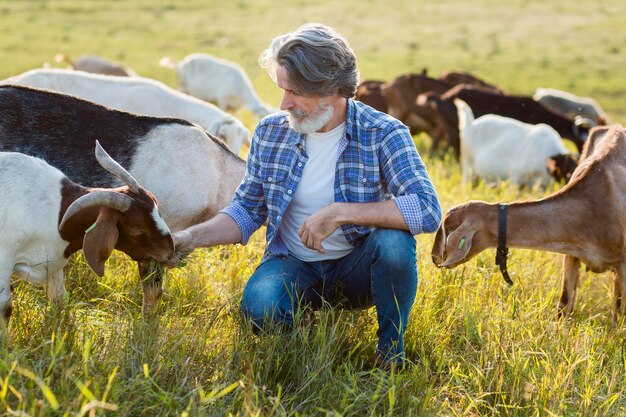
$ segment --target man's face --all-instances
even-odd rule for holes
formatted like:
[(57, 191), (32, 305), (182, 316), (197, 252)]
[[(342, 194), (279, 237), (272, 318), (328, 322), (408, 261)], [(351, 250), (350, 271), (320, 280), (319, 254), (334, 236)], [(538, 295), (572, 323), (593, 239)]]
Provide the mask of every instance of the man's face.
[(280, 105), (280, 109), (289, 111), (289, 122), (291, 127), (295, 130), (301, 133), (310, 133), (318, 131), (324, 127), (332, 118), (334, 109), (331, 104), (326, 103), (325, 97), (307, 97), (299, 95), (292, 90), (285, 79), (285, 72), (283, 67), (279, 65), (276, 70), (277, 84), (283, 91), (283, 97)]

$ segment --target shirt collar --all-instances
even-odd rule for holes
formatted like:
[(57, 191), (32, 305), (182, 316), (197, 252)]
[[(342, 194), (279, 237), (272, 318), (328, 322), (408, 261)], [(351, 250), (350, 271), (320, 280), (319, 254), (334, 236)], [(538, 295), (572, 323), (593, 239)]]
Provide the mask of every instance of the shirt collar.
[(346, 138), (349, 140), (353, 138), (358, 138), (358, 130), (356, 120), (356, 105), (353, 99), (348, 98), (348, 102), (346, 122)]

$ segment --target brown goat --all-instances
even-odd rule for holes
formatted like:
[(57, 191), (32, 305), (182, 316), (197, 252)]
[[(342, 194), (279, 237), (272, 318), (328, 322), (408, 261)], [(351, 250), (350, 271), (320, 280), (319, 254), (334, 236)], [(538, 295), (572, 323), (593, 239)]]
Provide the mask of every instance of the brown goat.
[[(614, 271), (614, 299), (612, 319), (616, 321), (619, 313), (626, 313), (626, 198), (623, 191), (626, 187), (626, 133), (620, 125), (593, 128), (578, 165), (569, 183), (560, 190), (545, 198), (534, 201), (512, 203), (508, 205), (506, 239), (506, 246), (551, 251), (565, 254), (562, 292), (558, 306), (560, 314), (571, 314), (574, 305), (581, 261), (593, 272)], [(436, 234), (432, 252), (433, 262), (439, 267), (452, 268), (468, 261), (485, 249), (498, 246), (498, 205), (479, 201), (471, 201), (449, 209)]]
[(466, 72), (460, 72), (446, 71), (437, 79), (427, 76), (427, 70), (423, 69), (421, 74), (413, 73), (404, 74), (381, 86), (381, 94), (387, 105), (388, 113), (410, 127), (412, 134), (427, 132), (433, 142), (433, 151), (439, 148), (440, 143), (446, 139), (445, 132), (434, 109), (417, 102), (419, 95), (438, 97), (459, 83), (480, 86), (496, 93), (503, 93), (500, 89)]
[(356, 100), (360, 101), (382, 112), (388, 113), (388, 108), (385, 100), (381, 93), (381, 87), (385, 82), (378, 80), (365, 80), (358, 85), (356, 93)]
[(86, 72), (100, 74), (116, 76), (122, 76), (126, 77), (131, 76), (138, 76), (132, 69), (119, 65), (97, 55), (84, 55), (80, 57), (75, 61), (70, 58), (67, 54), (59, 54), (55, 57), (55, 61), (61, 63), (65, 63), (73, 69)]
[(492, 84), (488, 83), (481, 79), (468, 72), (462, 71), (444, 71), (439, 75), (438, 79), (448, 82), (454, 85), (464, 84), (477, 86), (490, 89), (496, 92), (503, 94), (505, 93), (502, 89)]
[(394, 117), (410, 127), (412, 135), (423, 131), (430, 132), (435, 128), (430, 115), (425, 116), (415, 111), (414, 103), (418, 95), (430, 92), (442, 94), (454, 85), (445, 81), (431, 78), (422, 74), (409, 73), (398, 77), (392, 81), (381, 86), (381, 94), (387, 104), (388, 110), (388, 114)]

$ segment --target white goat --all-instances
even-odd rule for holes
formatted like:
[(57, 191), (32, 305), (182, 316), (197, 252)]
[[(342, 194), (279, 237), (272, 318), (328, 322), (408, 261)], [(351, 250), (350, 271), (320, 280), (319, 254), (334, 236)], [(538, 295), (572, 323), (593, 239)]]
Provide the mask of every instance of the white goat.
[(178, 117), (197, 124), (210, 133), (224, 140), (235, 153), (239, 154), (242, 145), (250, 141), (250, 133), (240, 120), (211, 104), (179, 92), (158, 81), (142, 77), (125, 77), (109, 76), (62, 69), (35, 69), (4, 80), (0, 84), (22, 85), (43, 88), (76, 96), (113, 108), (144, 115)]
[(11, 277), (13, 273), (24, 280), (44, 286), (50, 300), (59, 301), (65, 293), (63, 270), (70, 255), (82, 248), (88, 263), (99, 276), (104, 275), (104, 265), (114, 248), (124, 251), (135, 260), (153, 258), (160, 262), (168, 263), (174, 249), (172, 239), (168, 227), (158, 212), (155, 198), (137, 183), (133, 177), (96, 144), (96, 157), (103, 167), (128, 184), (118, 189), (86, 188), (71, 181), (60, 171), (38, 158), (14, 152), (0, 152), (0, 225), (3, 235), (0, 245), (0, 313), (8, 323), (11, 312)]
[(464, 181), (468, 182), (478, 176), (486, 181), (509, 180), (521, 186), (533, 186), (538, 182), (544, 187), (551, 183), (552, 179), (547, 170), (546, 165), (548, 158), (554, 155), (568, 153), (558, 133), (551, 127), (545, 124), (532, 125), (510, 118), (492, 114), (484, 115), (475, 120), (471, 108), (463, 101), (459, 99), (454, 100), (458, 110), (459, 128), (461, 139), (461, 161)]
[(242, 107), (246, 107), (258, 117), (263, 117), (277, 111), (260, 99), (251, 81), (241, 66), (231, 62), (211, 55), (200, 53), (195, 53), (186, 56), (182, 61), (178, 62), (168, 57), (160, 59), (160, 66), (176, 69), (179, 81), (179, 90), (195, 97), (215, 104), (225, 110), (236, 110)]
[(138, 76), (136, 72), (130, 68), (119, 65), (96, 55), (83, 55), (74, 61), (66, 54), (57, 54), (55, 57), (55, 61), (59, 63), (64, 63), (70, 66), (72, 69), (92, 73), (119, 76)]

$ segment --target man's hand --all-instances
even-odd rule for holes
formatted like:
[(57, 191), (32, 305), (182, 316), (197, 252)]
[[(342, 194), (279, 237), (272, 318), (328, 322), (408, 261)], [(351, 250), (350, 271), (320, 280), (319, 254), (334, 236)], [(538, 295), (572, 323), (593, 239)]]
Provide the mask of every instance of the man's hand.
[(174, 254), (171, 256), (167, 265), (170, 268), (181, 266), (182, 261), (194, 248), (192, 245), (192, 234), (188, 231), (185, 230), (173, 233), (172, 234), (173, 242), (175, 247)]
[(192, 245), (193, 241), (193, 237), (191, 233), (187, 230), (183, 230), (178, 232), (172, 233), (172, 236), (176, 252), (191, 252), (194, 248)]
[(322, 241), (333, 233), (337, 228), (341, 226), (341, 205), (338, 203), (334, 203), (329, 206), (325, 207), (309, 217), (304, 221), (298, 232), (302, 242), (308, 248), (324, 254), (325, 250), (322, 245)]

